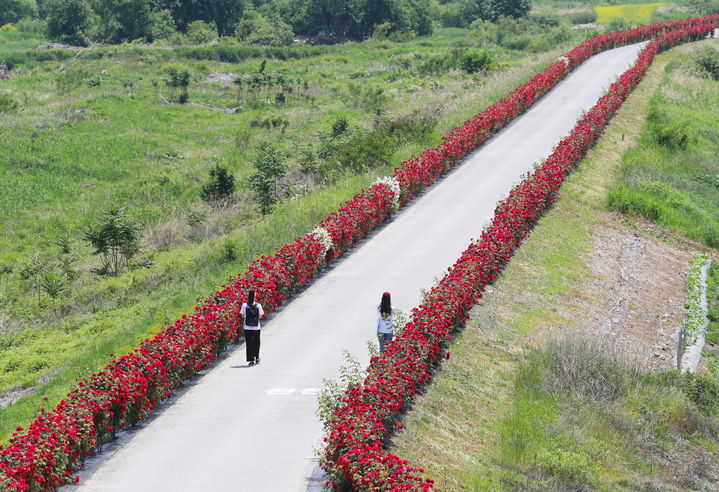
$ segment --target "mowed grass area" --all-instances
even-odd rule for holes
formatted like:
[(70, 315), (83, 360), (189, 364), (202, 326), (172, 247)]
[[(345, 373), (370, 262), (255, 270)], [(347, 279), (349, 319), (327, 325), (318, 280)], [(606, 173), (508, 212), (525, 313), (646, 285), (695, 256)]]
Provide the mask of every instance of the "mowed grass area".
[(636, 24), (646, 24), (651, 22), (655, 11), (659, 7), (671, 5), (670, 3), (662, 2), (650, 3), (628, 4), (619, 5), (599, 6), (594, 7), (597, 14), (597, 22), (603, 24), (609, 23), (613, 18), (621, 18)]
[[(13, 271), (0, 277), (0, 390), (7, 398), (31, 387), (32, 393), (0, 411), (0, 435), (8, 436), (15, 426), (27, 423), (41, 406), (52, 406), (81, 379), (104, 365), (110, 353), (124, 353), (163, 328), (219, 286), (229, 276), (243, 271), (252, 260), (307, 232), (338, 205), (409, 156), (437, 143), (440, 137), (545, 67), (576, 41), (571, 37), (550, 52), (530, 53), (488, 44), (468, 30), (444, 29), (431, 37), (406, 42), (372, 41), (317, 48), (306, 46), (276, 49), (211, 46), (178, 48), (127, 45), (68, 52), (35, 51), (42, 38), (21, 33), (0, 33), (0, 59), (13, 61), (9, 79), (0, 81), (0, 94), (18, 102), (18, 111), (1, 114), (0, 127), (0, 265), (9, 265)], [(382, 90), (380, 113), (388, 121), (431, 122), (423, 130), (396, 141), (387, 162), (331, 173), (303, 173), (300, 165), (301, 150), (312, 143), (316, 153), (336, 121), (343, 116), (355, 132), (374, 129), (378, 106), (367, 88)], [(131, 217), (143, 226), (143, 264), (116, 277), (99, 277), (91, 271), (101, 265), (82, 238), (82, 229), (96, 221), (110, 206), (126, 206)], [(286, 199), (270, 214), (261, 217), (247, 185), (258, 142), (272, 142), (281, 150), (288, 166)], [(231, 82), (208, 82), (211, 72), (250, 74), (259, 71), (264, 59), (266, 71), (284, 74), (296, 89), (279, 105), (274, 92), (249, 100), (245, 92), (238, 114), (217, 110), (237, 106), (237, 89)], [(26, 267), (38, 264), (57, 271), (67, 257), (56, 243), (60, 238), (72, 239), (70, 258), (77, 274), (56, 299), (41, 290), (35, 279), (22, 277)], [(211, 208), (198, 197), (211, 167), (219, 163), (234, 172), (237, 183), (237, 202), (226, 208)], [(162, 65), (172, 62), (185, 64), (192, 74), (189, 102), (215, 106), (211, 108), (169, 103), (173, 95), (163, 80)], [(480, 47), (491, 50), (495, 63), (490, 71), (471, 75), (445, 62)], [(233, 56), (238, 63), (216, 61)], [(287, 122), (273, 126), (272, 119)]]
[(718, 44), (714, 40), (683, 46), (658, 56), (643, 82), (627, 100), (596, 147), (564, 185), (555, 207), (543, 218), (495, 284), (471, 313), (471, 318), (448, 348), (452, 357), (438, 368), (431, 383), (403, 419), (406, 428), (393, 437), (391, 451), (426, 471), (425, 475), (436, 480), (438, 490), (496, 491), (585, 490), (714, 490), (719, 482), (717, 462), (719, 447), (719, 410), (716, 405), (717, 381), (708, 378), (678, 377), (675, 373), (643, 373), (634, 367), (626, 353), (610, 343), (583, 338), (582, 313), (569, 312), (562, 299), (585, 298), (592, 294), (582, 290), (582, 281), (591, 272), (585, 256), (592, 250), (592, 228), (626, 221), (607, 210), (607, 195), (620, 176), (621, 156), (627, 150), (642, 143), (645, 120), (658, 87), (667, 88), (664, 71), (699, 48)]

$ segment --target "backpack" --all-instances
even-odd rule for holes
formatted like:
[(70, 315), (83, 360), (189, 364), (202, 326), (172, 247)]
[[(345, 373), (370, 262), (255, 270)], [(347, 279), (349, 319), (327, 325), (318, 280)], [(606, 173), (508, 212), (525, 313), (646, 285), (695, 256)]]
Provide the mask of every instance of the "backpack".
[(258, 326), (259, 322), (259, 309), (255, 303), (251, 305), (247, 304), (246, 309), (244, 320), (246, 326), (250, 326), (254, 327)]

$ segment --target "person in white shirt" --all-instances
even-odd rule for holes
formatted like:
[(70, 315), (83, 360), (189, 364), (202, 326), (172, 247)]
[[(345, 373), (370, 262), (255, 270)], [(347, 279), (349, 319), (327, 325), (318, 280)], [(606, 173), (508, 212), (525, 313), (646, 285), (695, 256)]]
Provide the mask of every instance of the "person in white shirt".
[(241, 307), (240, 312), (243, 318), (247, 361), (249, 366), (259, 364), (260, 360), (259, 354), (260, 348), (260, 337), (261, 325), (260, 320), (265, 315), (262, 304), (255, 302), (255, 294), (254, 290), (249, 290), (248, 295), (247, 302), (243, 303)]
[(386, 345), (392, 341), (393, 337), (393, 326), (396, 309), (391, 306), (391, 297), (389, 292), (384, 292), (381, 299), (381, 302), (377, 309), (377, 334), (379, 342), (379, 350), (381, 355), (384, 352)]

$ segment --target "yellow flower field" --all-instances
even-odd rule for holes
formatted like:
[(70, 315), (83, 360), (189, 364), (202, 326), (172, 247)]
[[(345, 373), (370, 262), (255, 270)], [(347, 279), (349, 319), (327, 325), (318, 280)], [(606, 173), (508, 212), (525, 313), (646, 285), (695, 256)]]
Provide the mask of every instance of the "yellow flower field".
[(612, 18), (619, 17), (626, 19), (634, 23), (641, 24), (645, 24), (650, 23), (655, 9), (662, 6), (671, 5), (670, 3), (662, 2), (657, 3), (635, 4), (628, 4), (620, 5), (595, 7), (597, 14), (597, 23), (608, 23)]

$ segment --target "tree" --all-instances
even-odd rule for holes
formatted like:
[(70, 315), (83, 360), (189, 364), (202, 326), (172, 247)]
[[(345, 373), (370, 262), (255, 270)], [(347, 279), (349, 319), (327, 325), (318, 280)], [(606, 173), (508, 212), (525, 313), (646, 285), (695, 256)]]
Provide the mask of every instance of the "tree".
[(281, 155), (277, 148), (272, 143), (264, 142), (259, 145), (257, 156), (254, 163), (256, 171), (249, 179), (249, 183), (250, 189), (254, 192), (263, 214), (268, 214), (279, 200), (278, 180), (283, 177), (286, 171), (286, 167)]
[(234, 176), (224, 167), (217, 165), (209, 171), (210, 179), (202, 188), (201, 193), (201, 198), (208, 203), (222, 204), (231, 200), (235, 190)]
[(59, 275), (53, 272), (49, 272), (44, 275), (41, 280), (41, 287), (51, 298), (55, 299), (65, 290), (67, 286), (66, 279)]
[(48, 29), (48, 36), (55, 41), (81, 46), (85, 46), (90, 43), (87, 35), (87, 31), (90, 25), (90, 20), (93, 12), (87, 0), (49, 0), (45, 6), (48, 13), (47, 19)]
[(214, 25), (218, 34), (222, 36), (227, 36), (232, 34), (234, 28), (244, 12), (246, 3), (252, 3), (248, 0), (161, 0), (161, 8), (166, 8), (171, 10), (176, 23), (181, 30), (185, 31), (192, 22), (197, 20), (201, 20)]
[(0, 0), (0, 26), (7, 24), (13, 24), (25, 17), (35, 17), (37, 14), (37, 10), (34, 3), (28, 0)]
[(433, 32), (433, 27), (431, 7), (429, 0), (402, 0), (402, 8), (406, 13), (408, 20), (408, 29), (414, 31), (417, 35), (424, 36), (430, 36)]
[(470, 24), (477, 19), (496, 21), (501, 17), (523, 18), (527, 16), (531, 8), (531, 0), (461, 0), (460, 9), (463, 18), (466, 22), (466, 26)]
[(311, 33), (324, 33), (333, 34), (341, 38), (361, 39), (370, 33), (363, 33), (362, 26), (364, 18), (363, 13), (366, 6), (366, 0), (308, 0), (307, 5), (308, 26)]
[(460, 56), (459, 61), (459, 65), (461, 69), (470, 74), (490, 69), (494, 65), (494, 60), (491, 52), (484, 50), (477, 51), (473, 50), (467, 52)]
[(117, 43), (130, 40), (150, 38), (150, 31), (154, 20), (152, 4), (146, 0), (92, 0), (94, 11), (101, 21), (96, 24), (97, 38), (108, 42)]
[(191, 43), (196, 44), (203, 44), (211, 42), (217, 39), (217, 29), (214, 23), (209, 24), (201, 20), (196, 20), (188, 24), (186, 34)]
[[(270, 3), (267, 3), (262, 6), (262, 10), (266, 15), (270, 13), (280, 18), (285, 23), (289, 25), (294, 33), (308, 33), (307, 0), (274, 0)], [(269, 17), (272, 18), (271, 14)]]
[(460, 27), (466, 27), (474, 21), (478, 19), (486, 20), (495, 19), (493, 0), (462, 0), (460, 3), (460, 16), (463, 21), (467, 23)]
[(102, 269), (98, 270), (99, 274), (117, 275), (127, 266), (129, 261), (140, 249), (139, 243), (140, 239), (141, 227), (133, 222), (127, 215), (124, 207), (110, 209), (94, 227), (89, 227), (84, 230), (84, 237), (94, 249), (93, 254), (100, 255), (103, 265)]
[(531, 0), (492, 0), (493, 21), (503, 16), (515, 18), (521, 18), (526, 17), (531, 9)]
[(164, 72), (167, 77), (165, 81), (168, 86), (174, 90), (179, 90), (179, 94), (176, 100), (180, 103), (183, 104), (189, 100), (189, 96), (188, 89), (191, 76), (188, 68), (180, 64), (166, 64), (163, 69)]
[(153, 12), (151, 16), (151, 23), (148, 32), (150, 42), (151, 41), (169, 39), (175, 34), (177, 33), (174, 19), (170, 10), (165, 9), (163, 10)]
[(406, 13), (401, 6), (399, 0), (366, 0), (361, 24), (362, 28), (361, 38), (369, 37), (374, 32), (375, 26), (386, 23), (389, 23), (391, 31), (403, 30), (407, 30)]
[(283, 22), (279, 16), (274, 16), (271, 19), (253, 10), (247, 10), (238, 24), (235, 33), (239, 40), (251, 45), (282, 46), (288, 45), (292, 43), (294, 39), (294, 34), (290, 26)]

